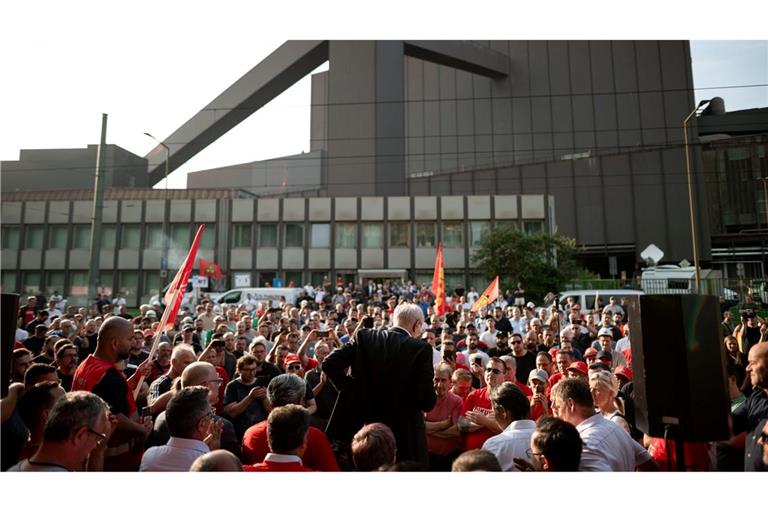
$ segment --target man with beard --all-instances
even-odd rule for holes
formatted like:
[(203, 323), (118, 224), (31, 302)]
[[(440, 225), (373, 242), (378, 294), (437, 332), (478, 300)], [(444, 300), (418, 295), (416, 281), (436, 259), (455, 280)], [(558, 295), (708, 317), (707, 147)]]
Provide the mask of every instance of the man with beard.
[(55, 363), (56, 363), (58, 376), (62, 387), (67, 392), (71, 390), (74, 376), (79, 361), (77, 348), (73, 345), (68, 343), (59, 347), (56, 352)]
[(328, 379), (326, 374), (322, 371), (321, 366), (325, 358), (331, 351), (329, 344), (325, 341), (319, 341), (315, 347), (315, 357), (318, 362), (318, 366), (307, 372), (305, 377), (306, 381), (312, 388), (312, 392), (315, 398), (317, 410), (310, 420), (312, 425), (317, 428), (323, 429), (326, 427), (338, 395), (337, 391)]
[[(72, 387), (72, 391), (90, 391), (102, 398), (109, 406), (117, 421), (115, 433), (105, 454), (104, 466), (106, 470), (134, 470), (138, 467), (143, 451), (144, 442), (151, 431), (151, 419), (140, 424), (137, 408), (133, 394), (133, 386), (115, 366), (119, 362), (129, 358), (133, 334), (132, 324), (127, 320), (120, 317), (111, 317), (104, 321), (99, 329), (95, 351), (79, 365), (74, 375)], [(148, 367), (150, 361), (144, 361), (131, 378), (138, 379)]]
[(23, 340), (24, 347), (30, 351), (34, 356), (38, 356), (43, 350), (46, 339), (46, 325), (40, 324), (30, 332), (30, 336)]
[[(97, 343), (98, 331), (98, 327), (95, 320), (91, 319), (86, 322), (84, 336), (77, 338), (73, 344), (78, 347), (80, 360), (84, 360), (89, 354), (93, 353)], [(61, 321), (61, 325), (62, 335), (68, 337), (69, 333), (66, 327), (65, 321)]]
[(256, 359), (250, 355), (245, 355), (238, 360), (237, 367), (239, 377), (228, 384), (225, 390), (224, 399), (224, 413), (233, 423), (237, 437), (241, 439), (246, 430), (253, 425), (266, 419), (271, 408), (267, 399), (267, 389), (256, 377), (257, 366)]
[[(181, 344), (173, 348), (170, 359), (170, 366), (168, 372), (154, 380), (149, 387), (148, 402), (153, 416), (156, 416), (165, 409), (168, 402), (172, 397), (173, 393), (171, 389), (175, 379), (181, 376), (186, 367), (195, 362), (196, 358), (194, 351), (189, 344)], [(158, 349), (158, 353), (164, 344), (170, 346), (170, 345), (164, 342), (159, 344)]]

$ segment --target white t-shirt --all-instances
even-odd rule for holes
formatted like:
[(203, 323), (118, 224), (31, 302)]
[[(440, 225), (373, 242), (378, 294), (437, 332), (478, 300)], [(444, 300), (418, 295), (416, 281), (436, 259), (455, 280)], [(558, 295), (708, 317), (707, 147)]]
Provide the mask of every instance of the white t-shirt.
[(529, 420), (519, 420), (513, 422), (501, 433), (486, 440), (482, 448), (491, 452), (497, 457), (503, 471), (518, 471), (515, 466), (513, 458), (519, 458), (531, 462), (526, 453), (530, 446), (530, 440), (536, 427), (535, 421)]
[[(467, 353), (467, 349), (459, 353), (464, 355), (466, 363), (465, 363), (468, 367), (471, 362), (471, 359), (481, 356), (483, 368), (486, 366), (490, 358), (487, 354), (479, 350), (471, 355)], [(457, 360), (458, 363), (458, 357)]]
[(575, 426), (582, 438), (583, 446), (581, 461), (579, 471), (635, 471), (636, 467), (650, 460), (651, 456), (646, 449), (639, 444), (620, 426), (616, 423), (603, 417), (599, 412)]
[(497, 335), (498, 331), (494, 330), (492, 334), (488, 329), (479, 336), (479, 340), (486, 344), (489, 349), (496, 348), (497, 344)]

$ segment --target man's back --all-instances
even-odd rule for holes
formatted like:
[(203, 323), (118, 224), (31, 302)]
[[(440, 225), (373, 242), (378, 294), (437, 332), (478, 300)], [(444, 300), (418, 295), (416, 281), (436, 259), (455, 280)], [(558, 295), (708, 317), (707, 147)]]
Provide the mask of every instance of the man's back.
[[(354, 429), (353, 433), (365, 423), (381, 422), (392, 428), (398, 443), (398, 453), (402, 460), (422, 458), (427, 461), (426, 436), (422, 413), (431, 410), (437, 401), (433, 386), (432, 349), (427, 343), (410, 337), (409, 333), (403, 329), (396, 327), (389, 330), (364, 329), (358, 332), (357, 339), (334, 351), (324, 360), (323, 369), (342, 394), (346, 396), (342, 399), (352, 407), (349, 427)], [(345, 376), (345, 369), (351, 367), (351, 378)], [(336, 422), (343, 421), (335, 417)]]
[(598, 413), (583, 421), (576, 427), (580, 434), (583, 442), (583, 448), (580, 467), (580, 471), (635, 471), (636, 467), (650, 460), (651, 456), (642, 446), (632, 439), (626, 431), (616, 423), (605, 418)]

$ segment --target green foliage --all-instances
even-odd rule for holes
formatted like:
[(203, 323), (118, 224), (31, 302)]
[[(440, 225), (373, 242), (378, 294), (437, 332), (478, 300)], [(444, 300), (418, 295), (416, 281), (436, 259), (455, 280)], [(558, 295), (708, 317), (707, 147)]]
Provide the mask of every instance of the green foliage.
[(548, 292), (557, 292), (577, 275), (578, 271), (576, 260), (576, 246), (574, 240), (560, 235), (553, 236), (543, 232), (531, 234), (527, 234), (512, 228), (496, 228), (484, 239), (473, 257), (473, 265), (484, 273), (489, 280), (499, 274), (501, 290), (515, 289), (517, 282), (521, 282), (526, 292), (526, 300), (540, 301)]

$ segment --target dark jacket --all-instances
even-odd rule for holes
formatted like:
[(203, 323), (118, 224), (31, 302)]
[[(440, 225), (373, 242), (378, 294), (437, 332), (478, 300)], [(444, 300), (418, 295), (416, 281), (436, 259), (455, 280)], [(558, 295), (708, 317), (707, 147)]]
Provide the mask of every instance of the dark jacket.
[[(391, 428), (397, 441), (397, 460), (413, 460), (428, 464), (426, 433), (423, 415), (435, 406), (436, 396), (433, 385), (432, 349), (426, 342), (412, 338), (405, 330), (395, 327), (388, 330), (364, 329), (358, 332), (357, 339), (332, 352), (323, 362), (322, 369), (340, 391), (340, 398), (328, 428), (329, 436), (346, 443), (366, 423), (382, 422)], [(346, 368), (351, 368), (351, 374), (347, 377)]]

